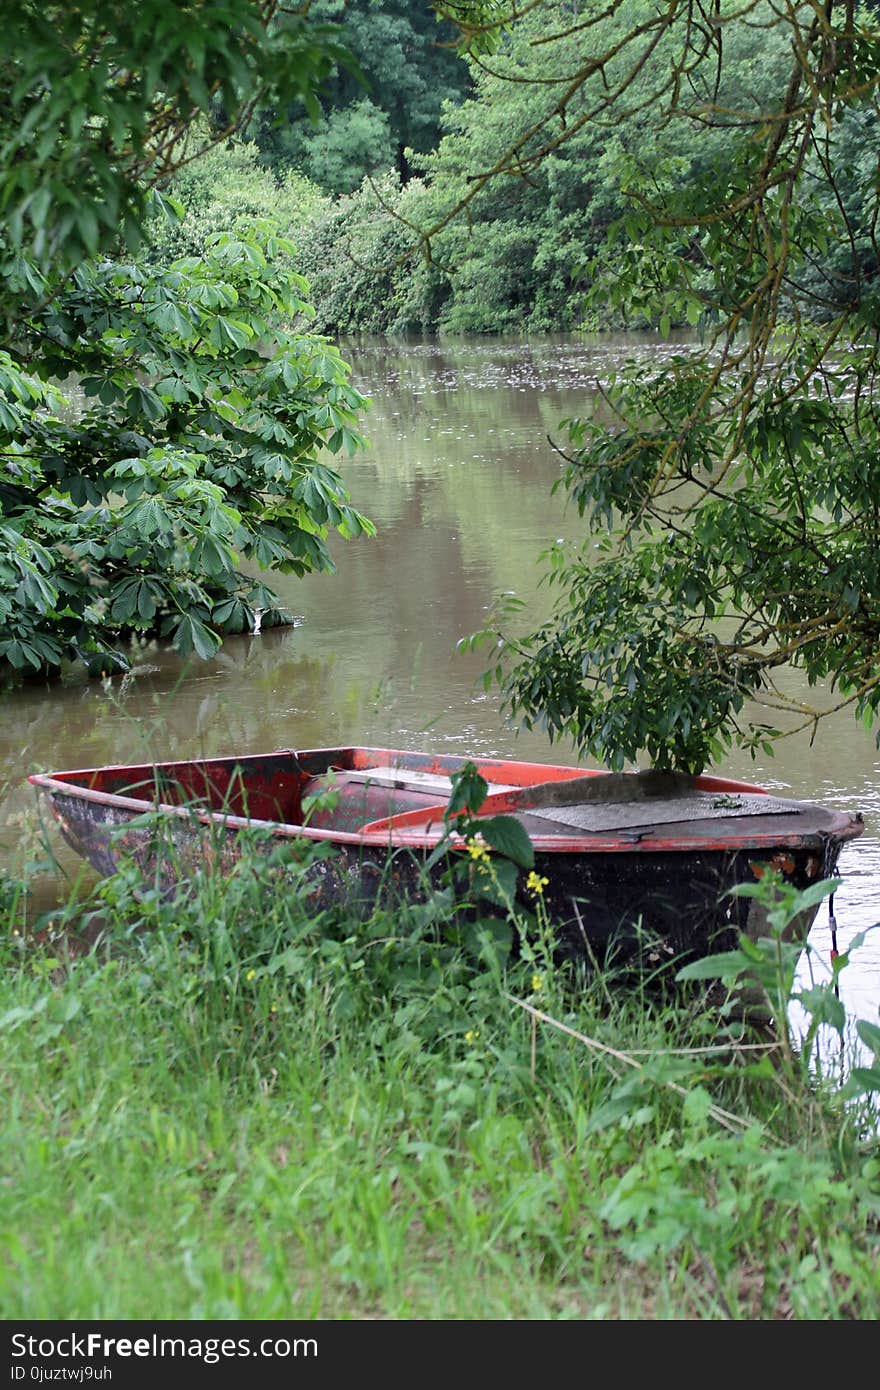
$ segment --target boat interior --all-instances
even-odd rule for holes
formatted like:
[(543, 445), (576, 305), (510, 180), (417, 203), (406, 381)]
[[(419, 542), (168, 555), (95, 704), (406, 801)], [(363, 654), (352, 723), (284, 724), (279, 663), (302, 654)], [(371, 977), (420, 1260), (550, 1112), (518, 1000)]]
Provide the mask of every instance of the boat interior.
[[(76, 785), (90, 798), (124, 798), (129, 807), (188, 806), (215, 814), (344, 834), (416, 835), (439, 831), (453, 786), (452, 778), (469, 760), (463, 757), (360, 747), (339, 747), (189, 761), (114, 767), (52, 774), (51, 782)], [(472, 759), (489, 788), (480, 814), (515, 813), (531, 836), (568, 837), (592, 833), (631, 834), (644, 827), (688, 825), (693, 832), (699, 822), (797, 814), (798, 803), (770, 796), (762, 788), (710, 776), (693, 777), (672, 773), (609, 773), (572, 767), (493, 759)]]
[[(430, 757), (391, 750), (352, 748), (287, 751), (243, 757), (109, 767), (51, 774), (52, 782), (77, 786), (88, 793), (139, 801), (146, 807), (190, 806), (217, 814), (331, 830), (360, 832), (372, 822), (386, 821), (402, 813), (439, 809), (441, 818), (452, 790), (452, 776), (468, 761), (461, 757)], [(483, 761), (476, 763), (492, 795), (525, 787), (531, 778), (555, 773), (570, 778), (573, 770), (548, 768), (535, 764)]]

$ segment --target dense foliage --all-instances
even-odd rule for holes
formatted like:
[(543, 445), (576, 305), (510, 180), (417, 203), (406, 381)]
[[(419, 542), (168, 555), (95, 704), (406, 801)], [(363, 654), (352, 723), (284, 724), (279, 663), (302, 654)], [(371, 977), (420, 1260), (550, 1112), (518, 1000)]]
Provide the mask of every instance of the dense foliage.
[[(346, 55), (335, 29), (310, 22), (306, 13), (287, 14), (279, 25), (275, 0), (224, 0), (171, 6), (164, 0), (144, 0), (135, 7), (112, 0), (86, 0), (74, 7), (17, 0), (5, 9), (0, 114), (0, 204), (4, 212), (4, 262), (16, 253), (33, 256), (42, 271), (66, 272), (86, 258), (121, 243), (134, 250), (141, 242), (150, 189), (193, 155), (187, 140), (198, 115), (222, 107), (227, 125), (209, 138), (217, 141), (241, 125), (256, 103), (278, 89), (312, 104), (316, 87)], [(21, 288), (15, 280), (2, 286), (0, 303), (8, 320)]]
[[(411, 158), (420, 178), (401, 190), (374, 178), (341, 203), (316, 210), (314, 226), (301, 237), (305, 264), (315, 289), (320, 324), (328, 330), (402, 331), (419, 325), (445, 332), (561, 331), (582, 327), (646, 326), (657, 321), (653, 305), (590, 303), (586, 293), (604, 264), (613, 274), (620, 271), (620, 248), (608, 252), (608, 230), (626, 212), (630, 161), (679, 186), (699, 179), (725, 151), (726, 131), (702, 125), (687, 130), (657, 120), (653, 102), (674, 57), (674, 36), (662, 34), (613, 120), (590, 119), (590, 94), (585, 90), (570, 94), (563, 124), (559, 114), (560, 92), (572, 86), (583, 64), (581, 27), (567, 23), (572, 7), (545, 0), (512, 25), (491, 56), (471, 54), (472, 95), (445, 106), (437, 149)], [(785, 36), (743, 22), (729, 26), (719, 101), (732, 109), (761, 111), (785, 76)], [(643, 4), (631, 4), (604, 15), (601, 32), (608, 50), (623, 42), (632, 19), (650, 13)], [(384, 291), (365, 298), (351, 268), (362, 267)], [(342, 258), (326, 256), (330, 241), (343, 249)], [(608, 63), (609, 80), (627, 59)], [(692, 103), (703, 99), (698, 86)]]
[(4, 625), (0, 656), (14, 668), (40, 670), (80, 657), (95, 672), (127, 663), (121, 640), (133, 632), (167, 635), (182, 652), (212, 655), (223, 633), (253, 629), (257, 609), (266, 625), (285, 618), (267, 585), (240, 570), (242, 559), (259, 567), (298, 573), (333, 567), (323, 539), (330, 526), (352, 536), (373, 528), (349, 506), (339, 476), (318, 459), (321, 446), (352, 451), (359, 440), (352, 424), (362, 398), (350, 387), (337, 351), (322, 340), (280, 328), (279, 319), (293, 320), (303, 310), (302, 281), (286, 264), (287, 245), (273, 238), (244, 240), (218, 235), (205, 258), (182, 259), (152, 275), (133, 263), (86, 263), (74, 272), (64, 289), (25, 322), (28, 332), (40, 342), (40, 372), (60, 381), (75, 373), (86, 401), (73, 417), (58, 407), (58, 392), (34, 377), (8, 370), (3, 421), (7, 462), (0, 488), (7, 553), (0, 607)]
[(330, 193), (350, 193), (360, 185), (365, 175), (394, 169), (401, 179), (408, 180), (412, 154), (432, 150), (439, 139), (442, 105), (459, 101), (470, 82), (468, 68), (459, 60), (454, 41), (458, 32), (450, 22), (441, 21), (428, 3), (414, 5), (407, 0), (311, 0), (310, 19), (344, 25), (345, 45), (355, 62), (338, 62), (320, 87), (320, 110), (312, 121), (305, 120), (303, 105), (295, 91), (285, 94), (287, 100), (259, 110), (254, 125), (256, 138), (272, 166), (293, 166)]
[[(174, 260), (187, 256), (204, 256), (212, 238), (221, 233), (233, 236), (249, 235), (255, 225), (295, 243), (297, 268), (301, 268), (297, 249), (302, 228), (321, 216), (330, 200), (316, 184), (292, 170), (277, 170), (267, 167), (256, 144), (234, 136), (202, 152), (179, 169), (164, 191), (173, 196), (174, 212), (168, 216), (167, 205), (156, 207), (147, 224), (147, 239), (138, 256), (149, 265), (167, 268)], [(199, 150), (199, 134), (208, 127), (200, 122), (190, 138), (191, 147)]]
[[(159, 0), (134, 7), (95, 0), (72, 9), (22, 1), (9, 14), (0, 69), (0, 205), (6, 212), (0, 244), (0, 676), (57, 671), (72, 660), (98, 671), (126, 665), (125, 639), (136, 633), (165, 635), (183, 652), (213, 653), (223, 634), (285, 619), (271, 591), (254, 575), (262, 568), (299, 572), (332, 567), (324, 541), (330, 528), (352, 536), (372, 529), (350, 506), (342, 479), (321, 456), (357, 447), (356, 415), (363, 404), (334, 348), (301, 329), (309, 309), (274, 207), (240, 206), (211, 231), (182, 225), (154, 254), (152, 269), (140, 252), (152, 210), (177, 215), (154, 189), (243, 119), (278, 86), (307, 100), (343, 53), (333, 32), (297, 15), (276, 26), (274, 5), (241, 0), (174, 8)], [(226, 114), (226, 131), (212, 131), (200, 118), (220, 105)]]
[[(492, 176), (532, 176), (587, 124), (606, 126), (618, 111), (650, 110), (660, 142), (627, 150), (619, 161), (628, 210), (612, 229), (609, 249), (590, 267), (595, 312), (643, 315), (665, 332), (673, 322), (691, 322), (701, 342), (657, 366), (634, 365), (606, 384), (589, 418), (569, 420), (562, 481), (586, 522), (584, 545), (550, 551), (550, 577), (559, 597), (551, 620), (522, 637), (506, 626), (495, 674), (523, 719), (617, 767), (646, 753), (656, 765), (700, 769), (735, 743), (753, 750), (777, 737), (780, 711), (813, 728), (826, 710), (848, 703), (870, 726), (880, 710), (880, 588), (878, 367), (876, 134), (880, 36), (873, 13), (833, 4), (820, 13), (806, 3), (779, 14), (759, 1), (718, 11), (711, 25), (691, 0), (681, 0), (660, 12), (634, 7), (623, 35), (585, 5), (571, 25), (594, 55), (556, 84), (556, 112), (511, 145)], [(742, 25), (769, 37), (769, 78), (757, 105), (742, 81), (728, 88), (729, 57)], [(775, 677), (791, 663), (826, 692), (815, 708), (789, 700)], [(870, 136), (870, 152), (846, 144), (857, 131)], [(707, 132), (703, 156), (686, 159)], [(771, 714), (755, 713), (752, 700), (762, 700)]]

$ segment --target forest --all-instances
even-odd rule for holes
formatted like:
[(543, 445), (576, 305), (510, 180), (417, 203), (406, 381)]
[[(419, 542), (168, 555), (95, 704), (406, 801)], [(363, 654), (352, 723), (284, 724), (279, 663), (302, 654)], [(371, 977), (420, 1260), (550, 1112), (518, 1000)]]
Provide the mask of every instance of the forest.
[[(321, 0), (310, 7), (313, 17), (341, 22), (358, 71), (340, 65), (324, 85), (311, 120), (302, 102), (259, 109), (243, 134), (182, 171), (169, 185), (185, 211), (181, 222), (153, 227), (153, 263), (203, 251), (207, 236), (259, 216), (295, 242), (297, 267), (309, 280), (317, 330), (332, 335), (360, 332), (500, 333), (694, 325), (697, 310), (659, 297), (622, 305), (607, 284), (626, 270), (626, 254), (616, 233), (639, 185), (669, 193), (706, 183), (723, 169), (731, 126), (689, 117), (689, 108), (707, 104), (714, 68), (689, 73), (689, 95), (675, 118), (658, 122), (654, 105), (681, 40), (674, 30), (662, 34), (613, 115), (580, 123), (591, 96), (586, 81), (567, 111), (571, 136), (553, 124), (562, 73), (577, 73), (583, 59), (583, 28), (569, 23), (574, 6), (562, 0), (527, 6), (490, 55), (456, 52), (451, 25), (441, 26), (429, 9), (394, 0)], [(723, 72), (710, 101), (743, 123), (770, 109), (787, 79), (790, 37), (761, 0), (726, 19)], [(847, 215), (858, 227), (862, 273), (870, 278), (874, 264), (864, 182), (872, 170), (871, 114), (846, 111), (834, 133), (834, 152), (854, 162), (847, 176)], [(602, 39), (612, 49), (655, 12), (648, 0), (629, 0), (602, 19)], [(821, 313), (852, 284), (851, 250), (843, 240), (822, 267)], [(500, 168), (519, 137), (545, 129), (550, 138), (532, 134), (529, 163)], [(498, 177), (476, 178), (499, 165)]]

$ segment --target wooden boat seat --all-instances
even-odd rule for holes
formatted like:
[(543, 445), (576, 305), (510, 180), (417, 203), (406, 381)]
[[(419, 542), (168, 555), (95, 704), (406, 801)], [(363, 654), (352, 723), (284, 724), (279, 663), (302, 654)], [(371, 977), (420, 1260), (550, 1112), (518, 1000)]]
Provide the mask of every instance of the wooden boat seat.
[[(378, 765), (367, 769), (353, 770), (341, 767), (331, 767), (330, 772), (338, 774), (348, 783), (357, 782), (403, 789), (431, 791), (447, 797), (452, 793), (452, 779), (445, 775), (389, 765)], [(489, 782), (488, 787), (489, 794), (519, 790), (518, 784)]]
[[(315, 805), (308, 813), (307, 822), (311, 828), (361, 833), (376, 821), (383, 823), (402, 812), (431, 813), (432, 818), (442, 819), (452, 790), (452, 779), (446, 775), (394, 765), (378, 765), (355, 770), (341, 765), (331, 765), (326, 772), (306, 783), (303, 790), (305, 796), (338, 792), (338, 798), (331, 797), (325, 805)], [(489, 783), (489, 793), (497, 795), (518, 790), (517, 786), (504, 783)]]

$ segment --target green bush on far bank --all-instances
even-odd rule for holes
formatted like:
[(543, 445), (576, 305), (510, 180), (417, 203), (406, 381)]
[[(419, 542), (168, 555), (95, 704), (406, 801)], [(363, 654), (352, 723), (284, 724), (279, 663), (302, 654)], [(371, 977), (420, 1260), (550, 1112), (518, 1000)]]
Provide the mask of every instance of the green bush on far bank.
[(276, 172), (262, 164), (256, 144), (229, 140), (182, 167), (172, 181), (170, 192), (179, 208), (180, 216), (154, 216), (149, 224), (149, 236), (143, 259), (148, 264), (167, 267), (182, 257), (204, 256), (213, 238), (220, 234), (235, 236), (248, 233), (255, 223), (271, 227), (275, 234), (296, 240), (301, 228), (320, 213), (329, 200), (319, 187), (303, 175), (290, 170)]

